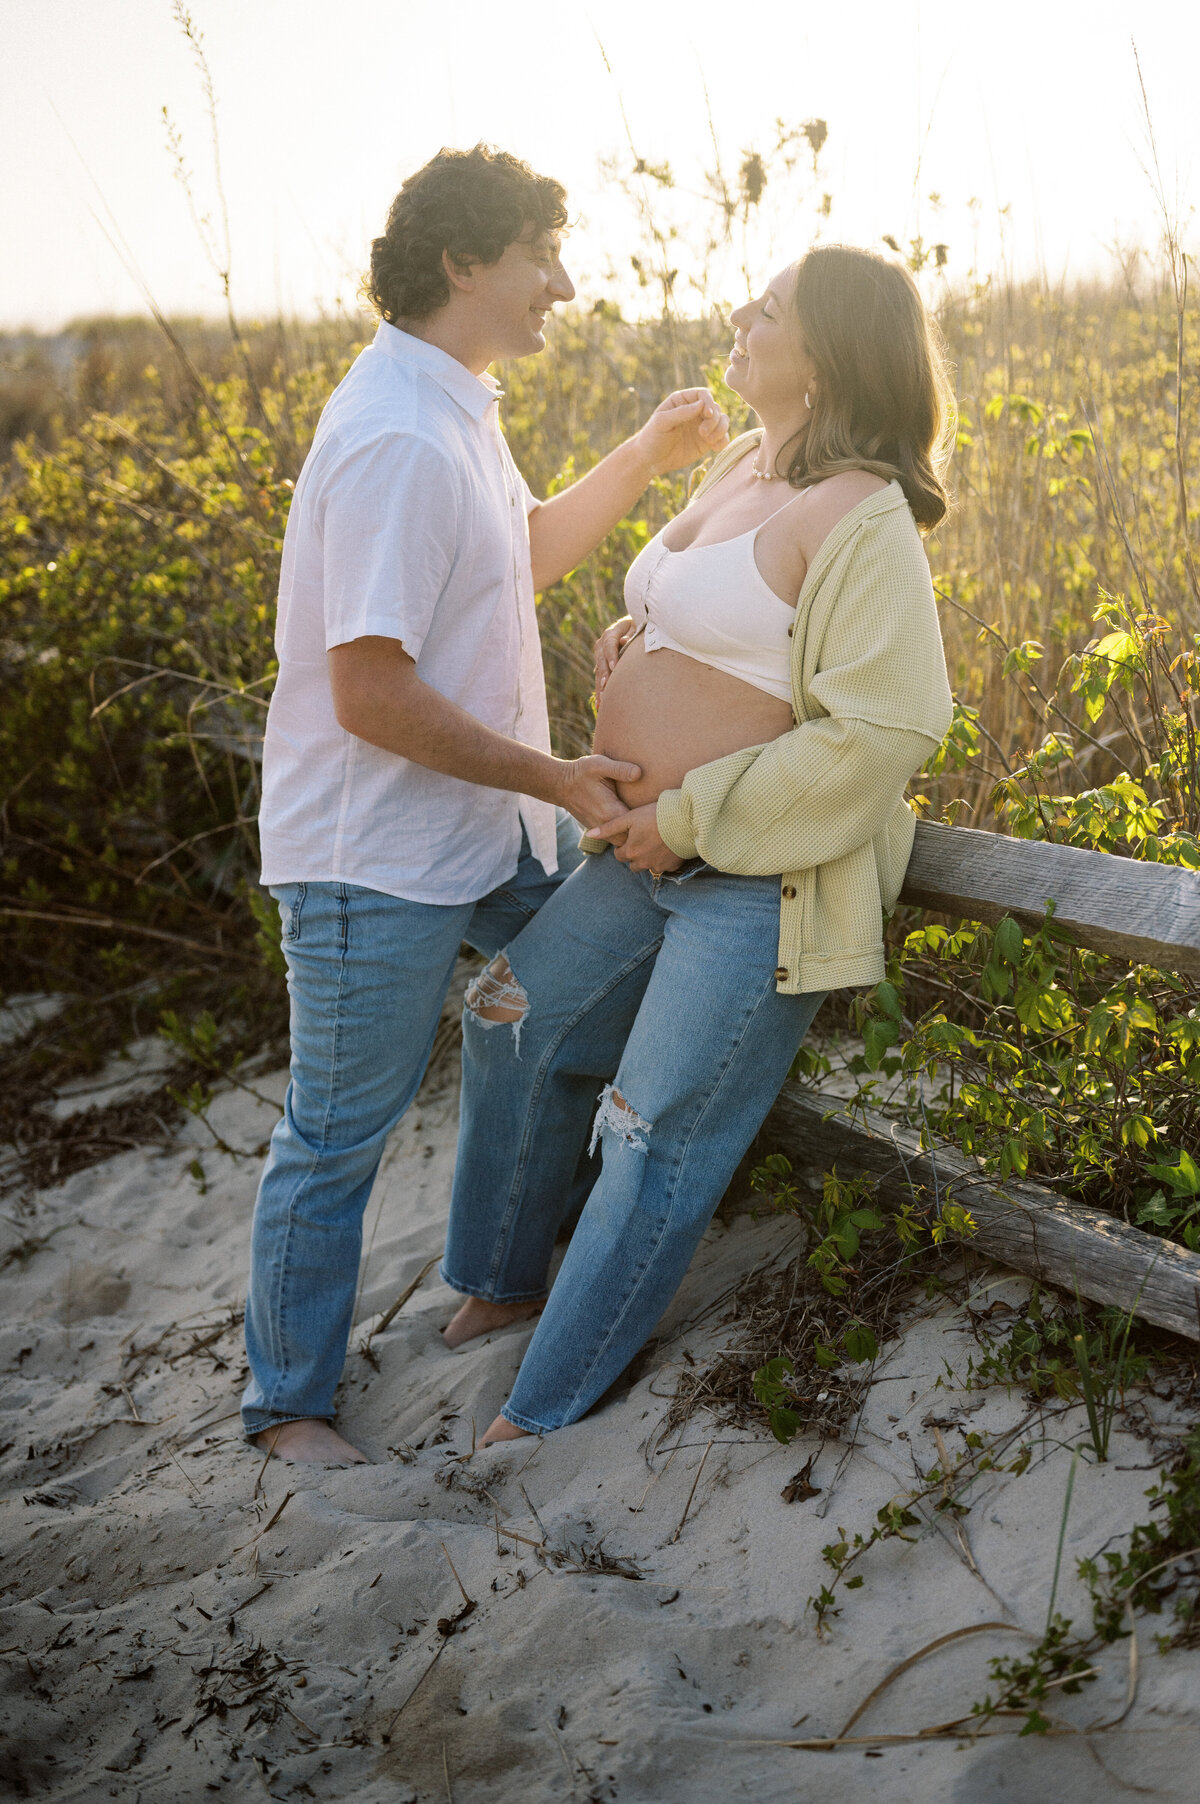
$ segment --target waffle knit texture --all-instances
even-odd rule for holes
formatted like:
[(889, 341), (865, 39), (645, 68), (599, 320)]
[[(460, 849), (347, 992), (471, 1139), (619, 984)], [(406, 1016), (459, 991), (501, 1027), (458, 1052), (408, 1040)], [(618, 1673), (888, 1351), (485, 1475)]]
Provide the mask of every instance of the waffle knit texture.
[[(913, 517), (898, 481), (849, 510), (823, 543), (801, 587), (792, 634), (791, 671), (795, 725), (790, 733), (692, 769), (680, 788), (662, 792), (656, 807), (659, 835), (681, 859), (701, 857), (719, 871), (749, 875), (782, 874), (776, 989), (786, 994), (877, 983), (884, 977), (883, 916), (897, 900), (912, 847), (916, 820), (903, 795), (910, 778), (940, 744), (952, 720), (952, 705), (928, 561)], [(708, 474), (707, 487), (758, 441), (757, 432), (735, 442)]]

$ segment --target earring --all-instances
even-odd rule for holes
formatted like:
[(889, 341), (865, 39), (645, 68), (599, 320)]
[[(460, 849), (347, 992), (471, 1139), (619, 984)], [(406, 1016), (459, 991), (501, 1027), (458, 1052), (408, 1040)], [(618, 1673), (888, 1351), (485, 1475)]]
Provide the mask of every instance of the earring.
[(807, 409), (811, 410), (812, 406), (812, 402), (808, 390), (805, 391), (804, 402)]

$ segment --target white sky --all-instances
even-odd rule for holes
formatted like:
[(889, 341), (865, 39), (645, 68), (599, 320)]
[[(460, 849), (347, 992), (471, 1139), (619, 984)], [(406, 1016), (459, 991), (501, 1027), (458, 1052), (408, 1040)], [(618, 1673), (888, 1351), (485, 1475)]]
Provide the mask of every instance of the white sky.
[[(1194, 201), (1200, 7), (1175, 0), (1005, 0), (855, 0), (855, 4), (626, 0), (523, 6), (480, 0), (192, 0), (217, 89), (222, 157), (232, 226), (235, 297), (244, 316), (346, 306), (398, 183), (442, 144), (492, 140), (566, 182), (575, 220), (567, 264), (588, 299), (604, 291), (604, 268), (632, 245), (630, 220), (599, 176), (598, 157), (625, 148), (621, 103), (642, 156), (669, 159), (682, 180), (694, 186), (712, 160), (704, 87), (726, 161), (769, 142), (777, 116), (793, 126), (818, 115), (830, 125), (820, 184), (835, 196), (827, 236), (875, 246), (884, 232), (948, 241), (954, 278), (971, 266), (1081, 275), (1106, 265), (1111, 244), (1155, 243), (1159, 225), (1141, 164), (1148, 155), (1130, 37), (1136, 35), (1168, 185)], [(222, 305), (164, 143), (163, 106), (180, 126), (202, 210), (214, 204), (210, 143), (198, 77), (168, 0), (0, 0), (0, 326), (55, 326), (76, 315), (144, 311), (141, 296), (92, 216), (108, 205), (158, 303), (169, 312), (209, 313)], [(812, 220), (799, 212), (774, 249), (781, 263), (805, 248)]]

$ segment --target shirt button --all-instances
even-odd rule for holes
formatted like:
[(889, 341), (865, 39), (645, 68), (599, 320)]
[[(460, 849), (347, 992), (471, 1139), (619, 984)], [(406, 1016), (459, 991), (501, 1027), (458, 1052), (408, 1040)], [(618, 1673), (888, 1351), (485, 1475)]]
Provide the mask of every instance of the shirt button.
[(789, 974), (786, 967), (780, 966), (775, 971), (774, 976), (776, 981), (787, 979)]
[(790, 639), (793, 635), (794, 631), (794, 623), (787, 629), (788, 636)]
[(782, 890), (782, 894), (783, 898), (788, 900), (795, 899), (797, 892), (795, 887), (791, 885), (785, 885)]

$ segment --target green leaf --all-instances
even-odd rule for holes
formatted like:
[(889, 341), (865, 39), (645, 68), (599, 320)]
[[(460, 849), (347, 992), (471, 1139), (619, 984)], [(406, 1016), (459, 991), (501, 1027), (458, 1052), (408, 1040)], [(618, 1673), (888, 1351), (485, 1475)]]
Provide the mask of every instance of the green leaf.
[(889, 1047), (896, 1043), (900, 1034), (900, 1027), (896, 1021), (885, 1019), (872, 1019), (867, 1021), (863, 1029), (864, 1054), (868, 1069), (878, 1070)]
[(878, 1354), (878, 1345), (875, 1335), (867, 1325), (857, 1322), (844, 1334), (842, 1342), (846, 1357), (855, 1364), (875, 1359)]
[(903, 1011), (899, 995), (893, 984), (886, 980), (877, 985), (873, 994), (873, 1001), (886, 1017), (898, 1023), (902, 1023)]
[(994, 936), (994, 954), (1005, 964), (1014, 968), (1020, 965), (1024, 947), (1024, 940), (1021, 928), (1015, 920), (1006, 916), (997, 925)]

